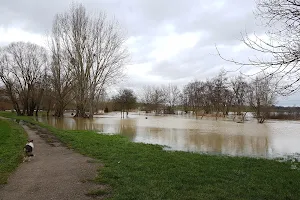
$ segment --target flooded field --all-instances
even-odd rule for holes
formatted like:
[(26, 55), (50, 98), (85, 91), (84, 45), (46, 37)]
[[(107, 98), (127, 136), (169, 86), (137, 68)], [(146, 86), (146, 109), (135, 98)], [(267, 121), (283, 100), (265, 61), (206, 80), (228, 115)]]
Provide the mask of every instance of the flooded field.
[(169, 146), (165, 149), (197, 152), (215, 154), (223, 154), (237, 156), (244, 156), (272, 158), (296, 153), (300, 153), (300, 122), (294, 121), (269, 121), (264, 124), (257, 124), (256, 121), (248, 121), (244, 123), (236, 123), (232, 121), (225, 121), (221, 119), (217, 121), (213, 119), (196, 119), (191, 116), (148, 116), (135, 114), (131, 113), (128, 118), (121, 119), (119, 113), (111, 113), (107, 115), (94, 116), (94, 119), (77, 119), (73, 118), (69, 115), (62, 119), (51, 118), (39, 118), (40, 121), (61, 129), (80, 130), (95, 130), (104, 133), (120, 134), (126, 136), (135, 142), (139, 142), (164, 145)]

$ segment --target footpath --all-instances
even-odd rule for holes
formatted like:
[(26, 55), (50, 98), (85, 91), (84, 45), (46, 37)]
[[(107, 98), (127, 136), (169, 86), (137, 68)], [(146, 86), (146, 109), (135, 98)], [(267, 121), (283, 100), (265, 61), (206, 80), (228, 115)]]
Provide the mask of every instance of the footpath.
[(101, 164), (88, 157), (84, 156), (69, 149), (57, 140), (53, 135), (42, 129), (33, 129), (25, 125), (23, 126), (29, 137), (29, 138), (34, 140), (34, 157), (32, 157), (31, 161), (22, 163), (10, 177), (7, 184), (3, 186), (0, 186), (0, 200), (70, 200), (101, 199), (105, 198), (104, 196), (100, 197), (87, 195), (89, 192), (101, 189), (106, 186), (97, 184), (92, 181), (97, 176), (97, 171), (101, 166)]

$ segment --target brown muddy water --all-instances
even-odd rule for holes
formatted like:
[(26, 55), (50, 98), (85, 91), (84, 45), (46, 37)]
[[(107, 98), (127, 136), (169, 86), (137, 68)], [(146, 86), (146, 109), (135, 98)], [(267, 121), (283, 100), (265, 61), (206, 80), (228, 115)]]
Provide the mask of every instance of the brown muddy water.
[(101, 133), (120, 134), (129, 137), (130, 141), (164, 145), (169, 146), (165, 149), (215, 154), (223, 154), (227, 155), (272, 158), (296, 154), (300, 153), (300, 122), (296, 121), (268, 121), (263, 124), (258, 124), (255, 120), (251, 120), (244, 123), (237, 123), (230, 120), (196, 119), (192, 116), (183, 116), (179, 115), (169, 116), (150, 116), (140, 115), (136, 113), (131, 113), (128, 118), (121, 119), (119, 113), (109, 113), (111, 114), (95, 116), (94, 119), (76, 119), (67, 113), (65, 118), (59, 119), (51, 117), (47, 118), (41, 117), (37, 120), (49, 124), (60, 129), (73, 130), (95, 130)]

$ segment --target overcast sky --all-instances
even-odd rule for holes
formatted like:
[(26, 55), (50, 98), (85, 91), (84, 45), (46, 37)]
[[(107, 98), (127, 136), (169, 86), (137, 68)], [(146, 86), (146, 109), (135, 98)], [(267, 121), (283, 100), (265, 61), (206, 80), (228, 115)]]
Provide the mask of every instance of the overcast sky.
[[(91, 12), (105, 11), (110, 16), (114, 16), (126, 30), (128, 38), (127, 42), (131, 55), (131, 63), (127, 67), (127, 79), (119, 87), (130, 87), (138, 90), (145, 85), (156, 84), (171, 84), (183, 85), (195, 79), (202, 80), (215, 76), (222, 68), (233, 71), (240, 67), (224, 61), (217, 56), (215, 45), (217, 45), (223, 56), (227, 58), (232, 58), (243, 61), (255, 55), (241, 43), (241, 33), (256, 34), (263, 37), (265, 30), (255, 18), (253, 12), (255, 8), (255, 0), (160, 0), (86, 0), (81, 2)], [(28, 41), (44, 45), (45, 37), (51, 29), (52, 21), (55, 14), (66, 11), (72, 1), (64, 0), (43, 1), (39, 0), (0, 0), (0, 46), (5, 45), (14, 41)], [(287, 98), (280, 98), (277, 104), (282, 105), (300, 105), (300, 95), (297, 94)], [(250, 74), (256, 69), (243, 67), (242, 72)], [(230, 77), (236, 75), (229, 72)]]

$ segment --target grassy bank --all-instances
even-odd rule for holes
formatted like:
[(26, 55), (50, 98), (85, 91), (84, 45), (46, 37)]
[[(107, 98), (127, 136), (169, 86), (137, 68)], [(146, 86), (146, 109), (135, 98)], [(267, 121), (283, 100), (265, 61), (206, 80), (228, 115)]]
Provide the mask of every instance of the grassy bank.
[[(203, 199), (207, 200), (214, 199), (251, 199), (255, 200), (262, 199), (300, 199), (300, 170), (292, 170), (290, 164), (271, 160), (237, 157), (233, 157), (205, 155), (183, 152), (170, 152), (164, 151), (159, 145), (149, 145), (138, 143), (132, 143), (127, 138), (116, 135), (111, 136), (97, 134), (92, 131), (68, 131), (58, 130), (47, 125), (38, 123), (40, 125), (50, 130), (64, 142), (81, 153), (100, 160), (106, 165), (100, 170), (96, 181), (110, 185), (112, 189), (111, 193), (113, 199), (198, 199)], [(32, 119), (27, 117), (17, 117), (21, 119), (32, 121)], [(3, 114), (7, 116), (14, 117), (10, 114)], [(99, 194), (106, 193), (99, 190)]]
[(12, 121), (0, 119), (0, 184), (5, 184), (7, 181), (7, 179), (11, 172), (13, 172), (18, 165), (22, 160), (23, 147), (26, 142), (26, 135), (23, 129), (16, 123)]

